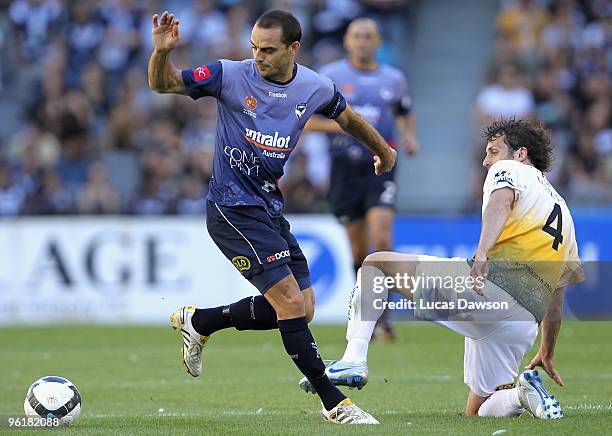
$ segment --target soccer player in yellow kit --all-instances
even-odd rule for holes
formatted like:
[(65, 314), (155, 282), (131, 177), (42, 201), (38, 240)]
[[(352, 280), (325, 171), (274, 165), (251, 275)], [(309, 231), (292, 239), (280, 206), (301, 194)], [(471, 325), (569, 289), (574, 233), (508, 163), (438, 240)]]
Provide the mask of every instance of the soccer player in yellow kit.
[[(344, 356), (327, 367), (327, 373), (334, 384), (361, 388), (367, 380), (367, 358), (368, 342), (376, 321), (386, 306), (389, 288), (411, 299), (416, 317), (437, 322), (465, 337), (464, 382), (470, 387), (465, 414), (475, 416), (518, 416), (526, 409), (536, 417), (547, 419), (561, 418), (563, 414), (560, 404), (545, 388), (535, 367), (540, 365), (559, 386), (564, 384), (554, 365), (553, 357), (561, 322), (564, 288), (583, 279), (572, 217), (565, 202), (547, 180), (543, 172), (550, 168), (552, 153), (549, 133), (541, 124), (531, 121), (509, 119), (495, 122), (484, 130), (487, 139), (486, 154), (483, 164), (489, 170), (483, 189), (482, 227), (479, 244), (473, 259), (448, 259), (429, 256), (383, 252), (369, 254), (359, 272), (356, 285), (351, 296), (347, 336), (348, 343)], [(540, 349), (526, 369), (519, 377), (519, 363), (534, 344), (539, 324), (542, 329)], [(451, 278), (452, 285), (425, 286), (433, 278)], [(392, 282), (382, 287), (377, 279), (383, 276)], [(467, 291), (458, 284), (470, 285)], [(404, 281), (393, 281), (399, 275)]]

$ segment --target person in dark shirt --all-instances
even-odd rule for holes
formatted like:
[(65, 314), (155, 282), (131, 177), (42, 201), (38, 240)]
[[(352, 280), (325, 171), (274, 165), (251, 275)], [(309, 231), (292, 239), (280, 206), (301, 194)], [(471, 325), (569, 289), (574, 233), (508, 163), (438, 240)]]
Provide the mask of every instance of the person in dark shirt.
[(239, 330), (279, 329), (285, 349), (296, 365), (316, 389), (323, 406), (322, 413), (326, 420), (346, 424), (378, 424), (377, 420), (347, 399), (328, 379), (318, 348), (307, 324), (314, 314), (314, 298), (307, 261), (283, 214), (283, 198), (278, 185), (286, 161), (294, 148), (308, 119), (316, 113), (334, 120), (346, 131), (370, 147), (375, 154), (374, 169), (378, 175), (390, 171), (395, 163), (396, 153), (372, 126), (348, 106), (343, 96), (331, 80), (295, 62), (295, 58), (300, 47), (301, 26), (294, 16), (282, 10), (271, 10), (259, 17), (253, 28), (251, 36), (253, 58), (242, 61), (223, 60), (180, 71), (170, 62), (170, 52), (179, 44), (179, 21), (169, 12), (153, 17), (154, 50), (149, 62), (149, 85), (156, 92), (187, 95), (194, 99), (207, 96), (216, 98), (218, 115), (213, 171), (207, 198), (206, 217), (209, 234), (224, 255), (263, 294), (241, 300), (228, 306), (204, 309), (188, 306), (177, 309), (171, 316), (171, 324), (183, 335), (183, 361), (190, 375), (199, 376), (202, 369), (202, 350), (211, 334), (223, 328), (234, 327)]

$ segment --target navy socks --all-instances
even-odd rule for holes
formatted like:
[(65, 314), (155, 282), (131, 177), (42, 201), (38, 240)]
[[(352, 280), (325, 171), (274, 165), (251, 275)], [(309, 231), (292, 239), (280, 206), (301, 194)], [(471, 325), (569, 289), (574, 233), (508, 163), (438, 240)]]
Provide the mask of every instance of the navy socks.
[(315, 341), (308, 327), (305, 317), (277, 321), (281, 335), (283, 343), (287, 352), (301, 372), (305, 375), (316, 390), (326, 410), (330, 410), (335, 407), (346, 398), (331, 382), (325, 373), (325, 366), (321, 358)]

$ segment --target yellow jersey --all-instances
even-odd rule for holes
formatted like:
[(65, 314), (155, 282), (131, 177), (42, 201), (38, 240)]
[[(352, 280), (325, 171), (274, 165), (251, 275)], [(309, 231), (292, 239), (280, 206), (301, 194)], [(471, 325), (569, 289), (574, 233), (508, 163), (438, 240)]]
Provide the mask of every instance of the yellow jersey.
[[(548, 303), (555, 289), (582, 281), (584, 274), (580, 264), (573, 220), (565, 201), (548, 181), (543, 173), (534, 167), (514, 160), (500, 160), (490, 167), (483, 189), (483, 213), (493, 192), (498, 189), (509, 188), (514, 191), (515, 198), (510, 215), (498, 240), (489, 254), (491, 268), (489, 279), (495, 283), (503, 282), (503, 288), (529, 309), (523, 300), (535, 300), (538, 306)], [(521, 295), (526, 293), (532, 294), (518, 299), (516, 293)], [(539, 307), (538, 312), (542, 311), (543, 307)]]

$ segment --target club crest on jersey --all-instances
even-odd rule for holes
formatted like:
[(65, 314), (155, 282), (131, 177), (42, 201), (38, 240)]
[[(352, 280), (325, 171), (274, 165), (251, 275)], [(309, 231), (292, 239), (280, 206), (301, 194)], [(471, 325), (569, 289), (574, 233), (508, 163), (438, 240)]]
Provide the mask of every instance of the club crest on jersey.
[(300, 103), (295, 106), (295, 114), (298, 120), (300, 120), (304, 114), (307, 106), (306, 103)]
[(248, 96), (250, 97), (245, 97), (244, 101), (245, 105), (249, 110), (253, 111), (256, 109), (257, 105), (257, 99), (252, 96)]
[(258, 115), (254, 112), (257, 106), (257, 99), (252, 96), (248, 96), (244, 98), (244, 102), (245, 108), (243, 108), (243, 113), (244, 113), (254, 118)]
[(193, 71), (193, 77), (195, 81), (201, 81), (206, 79), (210, 77), (211, 76), (211, 72), (209, 68), (205, 65), (201, 65), (203, 66), (198, 67), (194, 70)]

